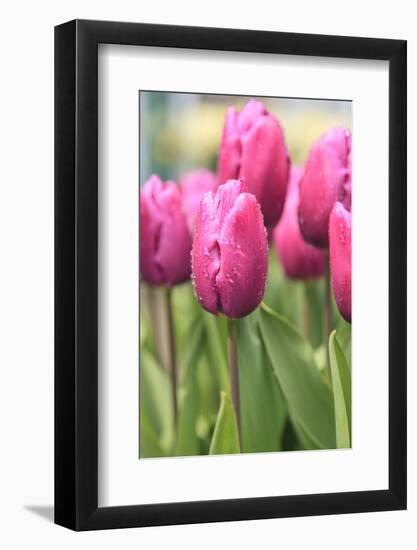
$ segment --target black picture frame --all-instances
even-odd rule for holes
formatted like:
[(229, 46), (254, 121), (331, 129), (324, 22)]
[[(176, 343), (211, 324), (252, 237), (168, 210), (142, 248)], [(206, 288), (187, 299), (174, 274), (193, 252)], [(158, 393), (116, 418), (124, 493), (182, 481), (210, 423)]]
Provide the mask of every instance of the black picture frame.
[[(76, 530), (84, 530), (301, 516), (406, 509), (406, 169), (406, 40), (396, 40), (210, 28), (204, 28), (96, 21), (74, 20), (55, 27), (55, 523)], [(98, 507), (98, 353), (97, 347), (98, 313), (98, 45), (103, 43), (314, 56), (382, 60), (389, 61), (389, 488), (385, 490), (237, 499), (112, 507)]]

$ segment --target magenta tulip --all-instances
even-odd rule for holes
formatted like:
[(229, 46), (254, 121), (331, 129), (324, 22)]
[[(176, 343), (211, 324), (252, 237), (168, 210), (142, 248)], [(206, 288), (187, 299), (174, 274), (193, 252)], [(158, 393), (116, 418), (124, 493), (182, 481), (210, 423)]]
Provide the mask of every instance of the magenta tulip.
[(245, 191), (244, 183), (237, 180), (230, 180), (219, 187), (216, 193), (210, 192), (204, 195), (197, 214), (192, 253), (192, 276), (197, 297), (203, 308), (214, 314), (223, 313), (230, 318), (239, 318), (249, 314), (259, 305), (264, 295), (268, 264), (268, 246), (266, 232), (260, 207), (256, 200), (255, 196)]
[(229, 179), (239, 179), (244, 181), (248, 192), (254, 194), (262, 210), (266, 227), (273, 228), (280, 218), (285, 199), (289, 172), (289, 158), (284, 139), (283, 131), (278, 121), (266, 109), (260, 101), (250, 100), (239, 114), (233, 106), (229, 108), (226, 117), (220, 149), (218, 165), (218, 185)]
[(341, 128), (333, 128), (326, 133), (313, 144), (310, 150), (302, 179), (300, 185), (299, 224), (303, 236), (306, 241), (321, 248), (328, 248), (328, 234), (329, 216), (334, 204), (338, 201), (342, 203), (346, 209), (350, 211), (351, 205), (351, 135), (349, 130)]
[(332, 286), (335, 299), (338, 308), (341, 314), (346, 321), (351, 322), (351, 213), (338, 201), (334, 206), (331, 213), (329, 223), (329, 237), (330, 263)]
[(162, 182), (158, 176), (153, 175), (145, 184), (140, 193), (140, 266), (141, 276), (144, 281), (153, 285), (164, 285), (169, 287), (184, 282), (190, 277), (191, 271), (190, 253), (192, 244), (191, 237), (188, 229), (186, 217), (182, 209), (182, 197), (178, 187), (173, 181)]
[(182, 197), (183, 208), (186, 216), (189, 229), (192, 234), (193, 231), (198, 208), (200, 202), (205, 193), (215, 189), (216, 183), (216, 175), (211, 171), (204, 169), (199, 169), (187, 173), (182, 176), (179, 181)]
[(292, 167), (290, 173), (290, 180), (283, 212), (281, 219), (274, 231), (273, 235), (275, 247), (287, 277), (295, 279), (303, 279), (319, 277), (324, 274), (326, 257), (323, 251), (305, 242), (301, 234), (298, 221), (299, 189), (299, 184), (303, 172), (301, 168)]

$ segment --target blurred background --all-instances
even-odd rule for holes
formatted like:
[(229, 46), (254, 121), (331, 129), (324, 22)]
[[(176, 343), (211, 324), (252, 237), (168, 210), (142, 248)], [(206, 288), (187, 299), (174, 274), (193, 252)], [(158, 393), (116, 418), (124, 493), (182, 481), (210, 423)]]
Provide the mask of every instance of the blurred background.
[[(231, 104), (240, 110), (251, 97), (203, 94), (142, 91), (140, 95), (140, 181), (141, 185), (154, 173), (158, 173), (163, 180), (170, 179), (177, 180), (180, 173), (200, 167), (216, 170), (217, 156), (226, 110)], [(351, 101), (304, 99), (259, 97), (269, 111), (277, 117), (283, 127), (291, 159), (294, 164), (304, 164), (311, 143), (332, 126), (343, 126), (351, 129)]]

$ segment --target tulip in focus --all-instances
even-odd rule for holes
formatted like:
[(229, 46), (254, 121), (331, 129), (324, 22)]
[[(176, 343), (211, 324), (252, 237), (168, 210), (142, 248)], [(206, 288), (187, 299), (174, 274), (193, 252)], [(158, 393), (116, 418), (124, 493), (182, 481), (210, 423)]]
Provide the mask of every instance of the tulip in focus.
[(334, 206), (330, 216), (329, 231), (330, 264), (332, 285), (336, 303), (341, 314), (346, 321), (351, 322), (351, 213), (345, 209), (341, 203), (337, 202)]
[(271, 228), (275, 226), (281, 216), (286, 194), (289, 171), (289, 158), (282, 129), (276, 118), (269, 113), (261, 102), (254, 100), (250, 100), (239, 114), (233, 106), (229, 108), (226, 117), (220, 149), (218, 165), (218, 183), (221, 184), (230, 179), (241, 179), (247, 187), (247, 191), (255, 195), (257, 200), (261, 207), (266, 227)]
[(182, 209), (182, 198), (178, 186), (172, 181), (163, 182), (158, 176), (154, 175), (145, 184), (140, 193), (140, 268), (142, 280), (153, 285), (164, 285), (169, 287), (183, 282), (190, 278), (191, 270), (190, 254), (192, 243), (190, 233), (188, 229), (186, 217)]
[(282, 216), (280, 221), (274, 230), (273, 237), (277, 254), (281, 261), (284, 270), (287, 277), (295, 279), (303, 279), (319, 277), (324, 274), (326, 257), (324, 251), (313, 246), (305, 242), (301, 234), (298, 221), (299, 186), (303, 171), (299, 168), (292, 166), (290, 173), (290, 180), (283, 212)]
[(216, 181), (216, 177), (214, 173), (205, 169), (199, 169), (187, 173), (182, 176), (179, 181), (179, 185), (181, 190), (183, 207), (187, 220), (188, 226), (191, 233), (193, 233), (195, 221), (199, 204), (205, 193), (215, 189)]
[(245, 191), (244, 184), (238, 180), (230, 180), (218, 188), (216, 193), (210, 192), (204, 195), (197, 214), (192, 253), (192, 275), (197, 297), (203, 308), (214, 314), (223, 313), (230, 318), (240, 318), (252, 312), (262, 301), (265, 289), (268, 264), (268, 243), (262, 213), (254, 195)]
[(328, 234), (329, 216), (335, 202), (340, 201), (349, 212), (351, 208), (351, 135), (348, 129), (335, 128), (330, 130), (317, 140), (311, 147), (300, 186), (300, 201), (298, 213), (301, 232), (306, 241), (321, 248), (328, 248)]

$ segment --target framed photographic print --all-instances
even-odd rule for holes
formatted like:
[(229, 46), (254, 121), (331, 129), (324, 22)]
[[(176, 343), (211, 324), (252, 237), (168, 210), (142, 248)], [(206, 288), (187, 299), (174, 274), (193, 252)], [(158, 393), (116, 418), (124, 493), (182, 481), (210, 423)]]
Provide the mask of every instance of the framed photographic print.
[(405, 509), (406, 505), (406, 41), (76, 20), (55, 28), (55, 322), (55, 523), (81, 530)]

